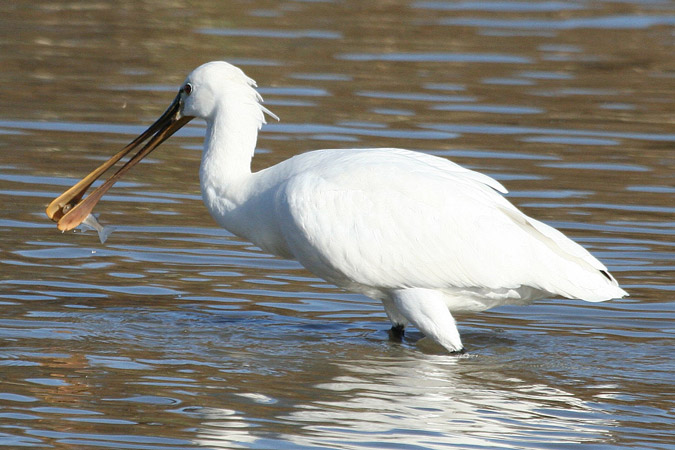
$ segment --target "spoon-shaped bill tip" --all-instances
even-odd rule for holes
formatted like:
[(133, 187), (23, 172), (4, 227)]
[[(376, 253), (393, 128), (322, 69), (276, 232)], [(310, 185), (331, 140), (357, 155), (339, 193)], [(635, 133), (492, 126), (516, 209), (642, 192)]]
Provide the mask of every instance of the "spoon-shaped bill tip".
[[(57, 222), (58, 230), (67, 231), (75, 228), (83, 222), (103, 196), (124, 174), (178, 130), (190, 121), (194, 117), (181, 115), (181, 94), (180, 92), (162, 116), (145, 131), (120, 151), (84, 178), (51, 202), (46, 209), (46, 213), (49, 219)], [(126, 155), (136, 148), (152, 135), (148, 142), (112, 176), (82, 201), (83, 196), (90, 186), (105, 172)]]

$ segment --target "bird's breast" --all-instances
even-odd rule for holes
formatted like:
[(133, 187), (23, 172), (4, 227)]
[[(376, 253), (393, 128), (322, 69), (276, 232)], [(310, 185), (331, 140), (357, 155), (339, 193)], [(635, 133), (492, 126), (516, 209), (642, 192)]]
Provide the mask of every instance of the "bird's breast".
[(268, 253), (285, 258), (294, 258), (280, 230), (279, 224), (275, 217), (274, 193), (269, 189), (251, 193), (247, 195), (232, 195), (228, 191), (211, 186), (202, 186), (202, 196), (205, 205), (210, 214), (219, 225), (235, 235), (249, 241)]

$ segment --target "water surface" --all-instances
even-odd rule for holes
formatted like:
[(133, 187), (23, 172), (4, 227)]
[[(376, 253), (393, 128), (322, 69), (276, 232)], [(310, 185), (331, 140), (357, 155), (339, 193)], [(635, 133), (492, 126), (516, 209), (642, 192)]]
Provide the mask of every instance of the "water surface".
[[(673, 346), (675, 233), (673, 93), (675, 89), (674, 37), (675, 7), (667, 1), (400, 2), (306, 1), (46, 2), (13, 1), (0, 6), (1, 97), (0, 108), (0, 230), (0, 446), (7, 448), (215, 449), (518, 448), (674, 448)], [(43, 216), (46, 204), (145, 128), (168, 106), (180, 82), (192, 68), (214, 58), (232, 61), (257, 80), (268, 107), (283, 119), (263, 128), (253, 168), (260, 169), (308, 149), (342, 147), (402, 147), (433, 153), (495, 177), (510, 189), (509, 198), (527, 213), (564, 231), (602, 260), (632, 296), (600, 304), (550, 299), (529, 307), (505, 307), (457, 319), (469, 355), (454, 359), (421, 342), (413, 329), (402, 344), (388, 340), (386, 316), (378, 302), (337, 290), (290, 261), (274, 258), (216, 226), (201, 203), (197, 177), (204, 124), (194, 121), (117, 185), (98, 207), (102, 222), (118, 228), (103, 246), (93, 231), (61, 233)]]

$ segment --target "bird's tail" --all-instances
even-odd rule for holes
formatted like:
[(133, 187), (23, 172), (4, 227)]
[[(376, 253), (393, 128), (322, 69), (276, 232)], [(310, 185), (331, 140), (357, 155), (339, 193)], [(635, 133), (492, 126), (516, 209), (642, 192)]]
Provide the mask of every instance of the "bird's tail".
[[(543, 280), (538, 287), (553, 294), (595, 302), (599, 302), (622, 297), (630, 295), (618, 285), (619, 284), (604, 265), (580, 245), (568, 238), (558, 230), (537, 220), (523, 214), (515, 208), (503, 211), (508, 215), (527, 232), (541, 242), (549, 251), (538, 261), (546, 261), (548, 267), (541, 267), (546, 273), (556, 272), (554, 277), (547, 276), (539, 278)], [(551, 260), (551, 250), (555, 260)]]

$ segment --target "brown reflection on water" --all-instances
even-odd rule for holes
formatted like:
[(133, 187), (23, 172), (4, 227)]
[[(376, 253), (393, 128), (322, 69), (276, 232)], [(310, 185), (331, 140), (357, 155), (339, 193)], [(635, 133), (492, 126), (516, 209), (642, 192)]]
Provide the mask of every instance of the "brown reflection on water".
[[(304, 446), (308, 448), (416, 445), (426, 448), (505, 445), (519, 448), (581, 443), (627, 447), (669, 445), (672, 368), (672, 324), (673, 110), (673, 7), (667, 2), (305, 2), (221, 2), (9, 2), (0, 6), (1, 99), (0, 106), (0, 240), (0, 445), (156, 448)], [(197, 175), (203, 125), (195, 122), (134, 171), (98, 207), (102, 222), (120, 227), (103, 246), (92, 232), (60, 234), (44, 217), (44, 205), (153, 121), (167, 106), (185, 75), (196, 65), (212, 59), (229, 59), (257, 79), (269, 107), (283, 119), (264, 128), (253, 167), (261, 168), (315, 148), (395, 146), (430, 151), (497, 177), (511, 190), (511, 200), (532, 215), (559, 227), (598, 254), (631, 293), (630, 299), (601, 304), (547, 301), (530, 308), (501, 309), (460, 319), (463, 335), (472, 357), (450, 361), (412, 336), (400, 345), (387, 340), (384, 314), (376, 302), (336, 290), (292, 263), (272, 258), (216, 228), (200, 202)]]

